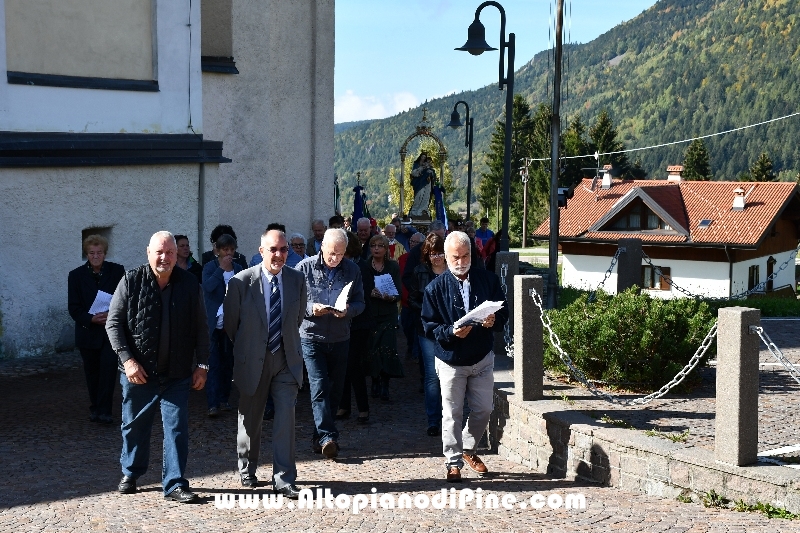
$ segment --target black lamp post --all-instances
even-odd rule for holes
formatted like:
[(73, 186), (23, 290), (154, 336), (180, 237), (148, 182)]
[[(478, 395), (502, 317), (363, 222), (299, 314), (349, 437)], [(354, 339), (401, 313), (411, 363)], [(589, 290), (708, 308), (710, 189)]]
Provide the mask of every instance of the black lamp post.
[(465, 125), (461, 123), (459, 114), (456, 107), (460, 104), (464, 104), (466, 111), (466, 116), (465, 120), (466, 126), (465, 137), (465, 146), (468, 147), (468, 165), (467, 188), (467, 197), (466, 218), (470, 219), (471, 206), (472, 196), (471, 192), (472, 184), (472, 162), (473, 140), (473, 118), (470, 118), (470, 113), (468, 104), (463, 101), (459, 101), (454, 105), (454, 109), (451, 115), (451, 120), (448, 126), (454, 129)]
[[(484, 7), (492, 5), (500, 11), (501, 18), (500, 37), (499, 90), (506, 88), (506, 110), (503, 191), (502, 237), (499, 242), (499, 251), (509, 251), (509, 218), (512, 130), (513, 100), (515, 34), (510, 33), (506, 42), (505, 37), (505, 30), (506, 18), (504, 8), (496, 1), (485, 1), (476, 9), (475, 19), (468, 29), (468, 41), (460, 48), (455, 50), (466, 51), (473, 55), (479, 55), (486, 51), (497, 50), (487, 44), (485, 38), (485, 28), (479, 19), (480, 13)], [(507, 49), (508, 56), (508, 68), (504, 79), (504, 55)]]

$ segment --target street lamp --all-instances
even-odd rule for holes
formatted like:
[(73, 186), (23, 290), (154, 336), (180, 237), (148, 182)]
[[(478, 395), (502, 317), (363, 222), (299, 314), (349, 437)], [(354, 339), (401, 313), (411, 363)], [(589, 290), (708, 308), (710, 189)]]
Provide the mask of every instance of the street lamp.
[[(484, 7), (493, 6), (499, 10), (501, 15), (500, 36), (499, 89), (503, 91), (504, 85), (507, 91), (506, 98), (505, 144), (504, 153), (502, 234), (499, 244), (499, 251), (509, 251), (509, 214), (510, 192), (511, 156), (513, 98), (515, 34), (509, 33), (507, 42), (505, 38), (505, 30), (506, 18), (504, 8), (497, 1), (485, 1), (477, 8), (474, 21), (468, 28), (468, 40), (464, 45), (456, 50), (466, 51), (473, 55), (479, 55), (486, 51), (497, 50), (487, 44), (485, 38), (485, 28), (479, 19), (480, 13)], [(508, 57), (508, 68), (504, 79), (504, 55), (507, 49)]]
[(472, 162), (473, 140), (473, 118), (470, 118), (470, 113), (468, 104), (463, 101), (459, 101), (454, 105), (454, 109), (451, 115), (451, 120), (448, 126), (454, 129), (465, 125), (461, 123), (459, 114), (457, 108), (459, 104), (464, 104), (466, 111), (466, 116), (465, 120), (466, 126), (465, 135), (465, 146), (468, 147), (468, 165), (467, 188), (467, 198), (466, 217), (469, 221), (470, 216), (472, 196), (471, 192), (472, 182)]

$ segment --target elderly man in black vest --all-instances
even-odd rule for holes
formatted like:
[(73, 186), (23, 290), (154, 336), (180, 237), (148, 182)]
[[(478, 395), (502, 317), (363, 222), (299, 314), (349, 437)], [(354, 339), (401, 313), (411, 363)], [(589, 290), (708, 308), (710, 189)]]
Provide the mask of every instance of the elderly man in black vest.
[(174, 268), (177, 260), (177, 246), (172, 234), (163, 230), (153, 235), (147, 248), (148, 263), (127, 272), (114, 293), (106, 323), (109, 340), (119, 359), (123, 397), (122, 410), (122, 451), (120, 460), (123, 476), (117, 490), (124, 494), (136, 493), (136, 479), (145, 473), (148, 467), (150, 438), (156, 409), (160, 406), (163, 429), (163, 460), (162, 479), (164, 498), (184, 503), (197, 501), (197, 495), (191, 492), (184, 474), (188, 455), (188, 398), (190, 388), (200, 391), (204, 386), (208, 370), (209, 336), (202, 291), (195, 276), (184, 270)]

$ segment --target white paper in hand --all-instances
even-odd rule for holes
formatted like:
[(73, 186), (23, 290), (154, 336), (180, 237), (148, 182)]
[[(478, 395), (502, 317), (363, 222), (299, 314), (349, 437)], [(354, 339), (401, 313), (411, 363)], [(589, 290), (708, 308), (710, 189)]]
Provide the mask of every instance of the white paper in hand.
[(93, 303), (88, 312), (89, 314), (94, 315), (100, 313), (109, 311), (110, 307), (111, 300), (113, 295), (102, 291), (98, 290), (96, 297)]
[(348, 282), (343, 288), (334, 305), (335, 306), (325, 306), (325, 308), (335, 310), (339, 312), (345, 312), (347, 308), (347, 303), (350, 291), (352, 286), (352, 282)]
[(382, 295), (395, 296), (399, 296), (399, 294), (392, 278), (390, 274), (385, 274), (374, 277), (375, 287)]
[(487, 317), (493, 314), (502, 308), (505, 303), (501, 301), (485, 301), (477, 307), (469, 312), (463, 317), (458, 320), (454, 323), (454, 328), (481, 325)]

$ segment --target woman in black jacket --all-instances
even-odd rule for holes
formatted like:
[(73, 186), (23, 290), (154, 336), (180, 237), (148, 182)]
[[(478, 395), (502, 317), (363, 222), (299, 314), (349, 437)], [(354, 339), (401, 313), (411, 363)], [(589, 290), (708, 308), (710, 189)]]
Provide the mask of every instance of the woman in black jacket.
[(425, 287), (439, 275), (447, 271), (444, 250), (444, 240), (438, 235), (431, 233), (422, 244), (420, 264), (415, 267), (409, 295), (409, 306), (415, 314), (414, 318), (421, 349), (424, 366), (424, 383), (425, 405), (428, 422), (427, 435), (432, 436), (441, 435), (442, 404), (439, 380), (434, 367), (435, 355), (434, 357), (435, 342), (425, 337), (420, 317)]

